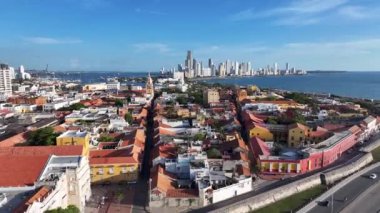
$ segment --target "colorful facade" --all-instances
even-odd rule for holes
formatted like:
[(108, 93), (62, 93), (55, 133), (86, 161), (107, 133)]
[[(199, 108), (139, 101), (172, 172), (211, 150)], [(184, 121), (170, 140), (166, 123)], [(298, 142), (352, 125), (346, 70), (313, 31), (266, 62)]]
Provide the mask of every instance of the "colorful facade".
[(310, 128), (306, 126), (299, 123), (297, 123), (289, 126), (288, 133), (288, 146), (291, 147), (299, 147), (303, 145), (310, 134)]
[(89, 156), (89, 152), (90, 134), (86, 132), (85, 132), (70, 130), (65, 132), (56, 138), (56, 144), (57, 146), (74, 145), (82, 145), (83, 147), (83, 152), (85, 156)]
[(249, 126), (249, 134), (250, 138), (257, 137), (265, 141), (273, 141), (273, 135), (268, 128), (256, 124)]
[(94, 150), (90, 152), (91, 183), (104, 183), (108, 182), (110, 183), (133, 182), (137, 182), (138, 176), (140, 169), (140, 164), (136, 155), (131, 155), (130, 150), (125, 149), (123, 150)]
[(347, 131), (336, 133), (326, 140), (318, 144), (310, 146), (308, 148), (297, 151), (292, 151), (284, 152), (279, 155), (274, 155), (268, 146), (264, 141), (257, 137), (252, 138), (249, 145), (255, 161), (254, 161), (262, 174), (297, 174), (304, 173), (327, 166), (336, 161), (346, 151), (352, 147), (357, 143), (357, 132)]

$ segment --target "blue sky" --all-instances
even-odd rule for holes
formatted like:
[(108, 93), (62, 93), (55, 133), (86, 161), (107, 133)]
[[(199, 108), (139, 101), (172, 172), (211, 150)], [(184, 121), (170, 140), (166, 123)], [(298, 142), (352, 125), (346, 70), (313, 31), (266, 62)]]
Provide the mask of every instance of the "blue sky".
[(0, 0), (1, 9), (0, 18), (1, 31), (0, 36), (0, 61), (15, 66), (22, 64), (29, 68), (43, 69), (47, 63), (52, 70), (157, 71), (163, 66), (172, 67), (179, 63), (183, 63), (187, 49), (192, 50), (195, 58), (205, 61), (210, 57), (217, 62), (227, 60), (252, 61), (254, 69), (278, 62), (283, 68), (286, 61), (298, 68), (332, 70), (380, 70), (380, 1), (376, 0), (211, 0), (81, 0)]

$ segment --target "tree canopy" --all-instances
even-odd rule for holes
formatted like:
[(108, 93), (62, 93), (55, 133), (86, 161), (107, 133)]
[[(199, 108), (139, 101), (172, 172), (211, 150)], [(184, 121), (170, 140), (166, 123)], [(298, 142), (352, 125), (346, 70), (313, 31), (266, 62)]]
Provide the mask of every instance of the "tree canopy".
[(123, 101), (119, 99), (116, 99), (115, 102), (115, 106), (118, 107), (123, 107)]
[(45, 211), (45, 213), (80, 213), (80, 212), (79, 208), (74, 205), (69, 205), (68, 207), (64, 209), (60, 207), (58, 208)]
[(56, 143), (56, 137), (58, 136), (55, 132), (54, 134), (54, 129), (51, 127), (45, 127), (31, 132), (29, 133), (27, 141), (27, 144), (31, 146), (44, 146), (55, 145)]
[(111, 142), (115, 140), (115, 138), (109, 135), (101, 135), (98, 140), (100, 142)]
[(124, 116), (125, 120), (129, 123), (127, 124), (132, 124), (133, 122), (133, 117), (131, 113), (127, 112)]

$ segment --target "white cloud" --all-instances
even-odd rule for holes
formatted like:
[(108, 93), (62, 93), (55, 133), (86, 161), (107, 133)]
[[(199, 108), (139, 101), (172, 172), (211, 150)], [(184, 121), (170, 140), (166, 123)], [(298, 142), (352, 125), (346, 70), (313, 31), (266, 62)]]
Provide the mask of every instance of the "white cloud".
[(62, 38), (41, 37), (25, 37), (24, 40), (30, 43), (37, 44), (69, 44), (82, 43), (82, 40), (78, 39)]
[(168, 45), (161, 43), (138, 43), (133, 45), (136, 49), (136, 51), (141, 52), (151, 51), (155, 52), (164, 53), (170, 52), (171, 49), (168, 46)]
[(378, 8), (368, 8), (360, 6), (352, 6), (348, 5), (350, 6), (346, 6), (339, 9), (338, 14), (346, 18), (353, 19), (359, 19), (357, 20), (364, 19), (370, 19), (379, 18), (380, 16), (380, 9)]
[(229, 20), (234, 21), (240, 21), (256, 19), (269, 18), (274, 18), (273, 23), (277, 25), (297, 25), (301, 26), (315, 24), (320, 22), (322, 14), (336, 9), (346, 4), (348, 0), (293, 0), (290, 4), (272, 9), (261, 11), (256, 11), (253, 9), (248, 9), (229, 16)]

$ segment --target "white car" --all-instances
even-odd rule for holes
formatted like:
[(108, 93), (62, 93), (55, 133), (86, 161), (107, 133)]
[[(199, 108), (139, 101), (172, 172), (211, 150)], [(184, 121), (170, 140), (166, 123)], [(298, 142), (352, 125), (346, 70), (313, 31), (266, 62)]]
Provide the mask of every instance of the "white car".
[(369, 178), (372, 179), (376, 179), (377, 178), (377, 174), (373, 173), (369, 175)]

